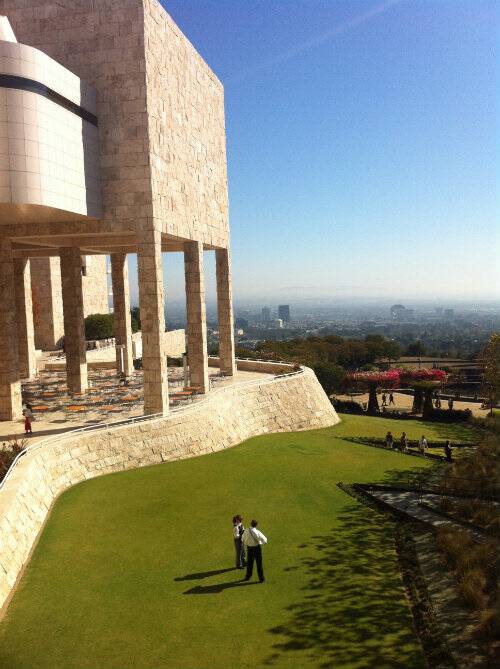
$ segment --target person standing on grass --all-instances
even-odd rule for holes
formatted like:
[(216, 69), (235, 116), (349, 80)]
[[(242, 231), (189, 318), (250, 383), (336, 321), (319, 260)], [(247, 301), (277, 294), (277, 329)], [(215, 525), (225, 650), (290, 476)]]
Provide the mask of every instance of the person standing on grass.
[(25, 415), (24, 423), (25, 435), (31, 435), (32, 433), (32, 424), (30, 415), (27, 412)]
[(241, 569), (246, 565), (245, 556), (245, 547), (242, 540), (242, 536), (244, 531), (243, 520), (240, 515), (233, 516), (233, 534), (235, 550), (235, 558), (236, 568)]
[(400, 440), (401, 451), (403, 452), (407, 452), (408, 450), (408, 439), (405, 432), (403, 432), (401, 437)]
[(444, 447), (444, 451), (446, 459), (448, 462), (452, 462), (452, 451), (451, 444), (449, 440), (446, 440)]
[(419, 450), (421, 454), (421, 455), (425, 455), (427, 447), (428, 446), (427, 441), (424, 435), (423, 434), (421, 438), (419, 441)]
[(390, 449), (393, 449), (394, 445), (394, 439), (392, 434), (389, 430), (386, 435), (386, 447)]
[(242, 536), (242, 539), (247, 548), (247, 564), (246, 575), (244, 579), (246, 582), (252, 577), (254, 561), (256, 563), (258, 576), (261, 583), (265, 581), (262, 560), (262, 545), (267, 544), (267, 539), (264, 534), (257, 529), (258, 522), (255, 520), (251, 520), (251, 527), (245, 529)]

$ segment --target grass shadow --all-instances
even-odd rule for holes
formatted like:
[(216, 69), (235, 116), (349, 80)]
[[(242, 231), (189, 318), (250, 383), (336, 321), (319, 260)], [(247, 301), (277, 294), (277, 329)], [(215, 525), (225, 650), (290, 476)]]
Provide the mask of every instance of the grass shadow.
[(241, 580), (221, 584), (217, 584), (205, 586), (198, 585), (188, 590), (183, 593), (185, 595), (195, 595), (212, 594), (216, 594), (228, 589), (238, 587), (244, 587), (252, 585), (262, 585), (257, 581), (247, 581)]
[(394, 547), (394, 520), (354, 502), (345, 506), (338, 516), (339, 524), (327, 534), (312, 537), (309, 542), (300, 546), (305, 555), (294, 565), (285, 569), (303, 571), (302, 598), (287, 607), (287, 619), (280, 625), (267, 630), (276, 637), (272, 653), (265, 661), (266, 666), (285, 663), (288, 654), (300, 652), (306, 666), (320, 669), (347, 666), (359, 669), (377, 668), (392, 669), (417, 669), (425, 666), (422, 652), (412, 627), (412, 617), (405, 598)]
[(236, 571), (238, 569), (235, 567), (229, 567), (231, 568), (226, 568), (215, 570), (196, 573), (188, 574), (182, 577), (176, 577), (173, 581), (179, 581), (200, 580), (232, 571)]

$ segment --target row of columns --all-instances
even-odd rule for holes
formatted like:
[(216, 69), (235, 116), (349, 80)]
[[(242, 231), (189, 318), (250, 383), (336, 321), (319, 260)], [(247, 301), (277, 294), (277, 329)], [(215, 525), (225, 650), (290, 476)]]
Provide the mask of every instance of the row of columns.
[[(36, 371), (29, 259), (13, 259), (11, 244), (6, 240), (0, 240), (0, 316), (3, 326), (0, 330), (0, 420), (17, 419), (21, 413), (20, 378), (31, 377)], [(149, 414), (165, 414), (168, 410), (167, 356), (164, 347), (164, 334), (165, 330), (161, 232), (145, 231), (139, 237), (137, 253), (143, 355), (142, 359), (144, 376), (144, 413)], [(83, 393), (88, 388), (80, 248), (62, 248), (60, 252), (67, 380), (70, 393)], [(191, 386), (197, 386), (203, 394), (209, 390), (203, 249), (202, 242), (190, 241), (184, 247), (187, 323), (187, 344)], [(128, 267), (125, 253), (112, 253), (111, 265), (117, 351), (117, 367), (121, 366), (126, 376), (133, 372), (132, 341), (128, 279)], [(216, 271), (219, 329), (220, 367), (225, 374), (234, 375), (235, 367), (230, 257), (227, 249), (216, 250)]]

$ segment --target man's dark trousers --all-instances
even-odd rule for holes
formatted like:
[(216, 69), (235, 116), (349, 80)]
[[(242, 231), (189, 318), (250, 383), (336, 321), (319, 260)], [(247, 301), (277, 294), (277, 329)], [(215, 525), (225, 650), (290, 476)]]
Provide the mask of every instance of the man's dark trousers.
[(253, 573), (253, 569), (254, 561), (256, 562), (258, 575), (260, 582), (264, 581), (264, 577), (262, 561), (262, 549), (260, 545), (256, 546), (247, 546), (247, 563), (246, 580), (250, 579)]

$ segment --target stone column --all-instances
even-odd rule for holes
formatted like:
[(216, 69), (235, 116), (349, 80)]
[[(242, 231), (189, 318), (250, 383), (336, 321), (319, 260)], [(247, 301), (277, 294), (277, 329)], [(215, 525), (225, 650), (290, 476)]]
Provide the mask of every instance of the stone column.
[(164, 415), (168, 414), (168, 390), (167, 361), (164, 349), (164, 335), (165, 327), (163, 281), (162, 258), (161, 246), (162, 238), (161, 232), (157, 230), (139, 230), (138, 235), (138, 248), (137, 255), (142, 344), (143, 355), (142, 360), (144, 376), (144, 414), (155, 414), (159, 413)]
[(79, 248), (62, 248), (60, 252), (61, 275), (63, 306), (67, 384), (70, 393), (78, 393), (85, 392), (88, 387), (86, 353), (86, 345), (84, 323), (83, 294), (81, 263), (81, 252)]
[[(132, 335), (130, 308), (129, 286), (128, 273), (128, 264), (126, 254), (111, 253), (111, 265), (114, 317), (114, 328), (116, 344), (116, 355), (117, 369), (119, 369), (121, 357), (123, 354), (124, 372), (125, 376), (131, 376), (133, 372)], [(117, 347), (121, 346), (125, 346), (123, 350)]]
[(199, 387), (200, 392), (206, 393), (209, 389), (206, 317), (205, 294), (203, 263), (203, 243), (196, 241), (191, 241), (184, 244), (185, 281), (186, 299), (187, 325), (187, 340), (188, 360), (190, 375), (190, 385)]
[(234, 340), (233, 307), (232, 302), (231, 267), (229, 249), (216, 249), (216, 272), (219, 343), (220, 371), (230, 375), (234, 375), (236, 371)]
[(29, 259), (23, 259), (19, 258), (14, 260), (14, 275), (18, 341), (19, 369), (21, 378), (32, 378), (36, 373), (36, 358), (34, 338), (33, 307), (32, 303), (30, 263)]
[(1, 324), (0, 331), (0, 420), (17, 420), (22, 414), (21, 390), (18, 360), (18, 336), (16, 320), (16, 310), (14, 284), (14, 266), (10, 241), (0, 240), (0, 320)]

